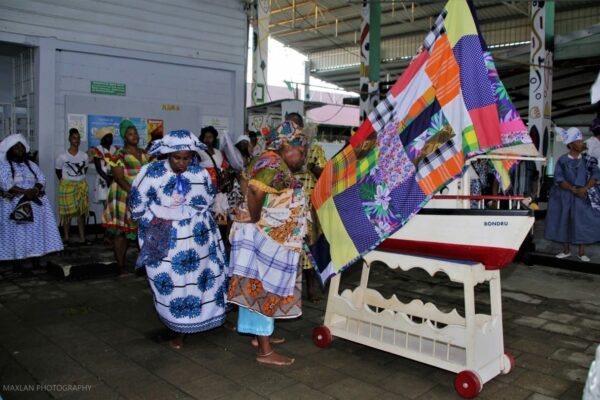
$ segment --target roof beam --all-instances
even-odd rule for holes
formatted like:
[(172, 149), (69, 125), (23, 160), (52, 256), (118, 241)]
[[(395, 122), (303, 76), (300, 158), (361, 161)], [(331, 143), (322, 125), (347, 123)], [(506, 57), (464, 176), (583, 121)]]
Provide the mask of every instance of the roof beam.
[(314, 0), (307, 0), (309, 1), (299, 2), (286, 6), (281, 7), (276, 9), (272, 9), (270, 13), (273, 15), (300, 7), (306, 5), (315, 5), (316, 1)]
[[(290, 29), (272, 33), (272, 36), (277, 37), (284, 37), (301, 33), (313, 31), (315, 30), (315, 26), (309, 23), (307, 28), (290, 28)], [(337, 18), (338, 28), (340, 23), (348, 23), (356, 20), (360, 21), (361, 17), (359, 12), (355, 15), (343, 18)], [(412, 24), (420, 24), (427, 20), (426, 31), (429, 31), (429, 17), (411, 22), (411, 18), (400, 18), (402, 22), (408, 22)], [(318, 29), (333, 27), (335, 28), (336, 22), (329, 22), (331, 23), (319, 24)], [(353, 34), (356, 29), (352, 28), (352, 30), (347, 30), (340, 33), (338, 31), (338, 36), (348, 34)], [(394, 12), (390, 6), (390, 8), (382, 11), (382, 15), (390, 14), (390, 13)], [(310, 41), (311, 39), (296, 41), (297, 42), (291, 41), (287, 42), (287, 45), (291, 45), (295, 43), (300, 43), (304, 41)], [(397, 24), (399, 22), (392, 22), (394, 23), (382, 24), (382, 28), (386, 26)], [(308, 20), (310, 17), (305, 16), (304, 20)], [(347, 8), (347, 6), (341, 6), (338, 8)]]
[[(529, 12), (527, 11), (522, 10), (519, 6), (516, 5), (514, 1), (503, 1), (503, 4), (508, 7), (528, 17), (529, 17)], [(527, 10), (529, 10), (528, 5), (528, 3), (526, 3)]]
[[(296, 23), (314, 18), (314, 13), (311, 12), (310, 14), (305, 14), (281, 21), (275, 22), (270, 24), (269, 27), (272, 28), (279, 26), (291, 25)], [(324, 16), (327, 12), (328, 13), (341, 10), (350, 7), (347, 5), (343, 5), (345, 6), (341, 6), (330, 8), (323, 8), (322, 6), (318, 6), (318, 10), (320, 14)], [(321, 23), (318, 27), (322, 27)], [(273, 34), (275, 35), (278, 33), (276, 32)], [(314, 29), (314, 27), (310, 29)]]

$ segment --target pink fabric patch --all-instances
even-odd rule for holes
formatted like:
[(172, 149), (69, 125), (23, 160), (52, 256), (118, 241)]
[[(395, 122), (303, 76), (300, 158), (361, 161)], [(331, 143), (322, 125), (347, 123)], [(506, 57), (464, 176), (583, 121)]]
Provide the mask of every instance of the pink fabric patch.
[(417, 73), (428, 58), (428, 51), (423, 51), (417, 58), (413, 60), (397, 81), (390, 90), (390, 93), (396, 98), (400, 92), (404, 90), (416, 75)]
[(487, 106), (470, 110), (469, 112), (478, 140), (480, 148), (483, 149), (501, 145), (501, 129), (496, 104), (492, 104)]
[(520, 119), (521, 118), (501, 123), (501, 130), (503, 133), (508, 132), (526, 131), (526, 128), (522, 120)]

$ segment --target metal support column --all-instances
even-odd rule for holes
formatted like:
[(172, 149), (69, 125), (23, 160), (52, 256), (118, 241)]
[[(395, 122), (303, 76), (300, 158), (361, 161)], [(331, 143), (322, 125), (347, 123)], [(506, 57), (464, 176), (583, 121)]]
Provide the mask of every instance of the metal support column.
[(361, 24), (360, 47), (361, 64), (360, 69), (360, 98), (359, 102), (360, 118), (361, 122), (365, 120), (368, 115), (379, 102), (380, 47), (381, 13), (381, 2), (377, 0), (368, 1), (364, 0), (361, 9)]
[(267, 81), (268, 73), (268, 43), (269, 31), (270, 9), (270, 0), (256, 0), (253, 5), (251, 12), (251, 18), (253, 29), (253, 56), (252, 91), (251, 101), (252, 105), (262, 104), (266, 101), (271, 101), (268, 98)]
[(540, 155), (545, 156), (550, 155), (548, 149), (553, 137), (551, 130), (552, 88), (552, 76), (554, 41), (554, 15), (555, 5), (553, 0), (547, 1), (532, 0), (531, 25), (530, 79), (529, 100), (529, 133), (536, 144)]
[(381, 40), (381, 0), (370, 0), (370, 35), (369, 68), (368, 74), (369, 78), (369, 112), (375, 108), (379, 102), (380, 70), (381, 54), (380, 50)]

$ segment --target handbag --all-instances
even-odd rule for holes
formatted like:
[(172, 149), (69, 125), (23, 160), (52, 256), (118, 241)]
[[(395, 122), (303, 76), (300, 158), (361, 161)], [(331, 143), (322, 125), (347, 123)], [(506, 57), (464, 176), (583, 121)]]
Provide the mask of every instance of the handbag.
[(33, 223), (34, 219), (33, 218), (33, 210), (31, 205), (31, 201), (26, 199), (23, 195), (12, 212), (8, 217), (13, 220), (18, 224), (26, 224)]
[[(596, 184), (587, 190), (587, 196), (591, 206), (594, 210), (600, 212), (600, 183)], [(587, 168), (586, 181), (589, 181), (593, 176), (593, 172), (595, 168), (598, 168), (598, 164), (596, 159), (589, 156), (585, 156), (586, 168)]]
[(168, 255), (172, 223), (172, 220), (166, 220), (154, 217), (144, 230), (144, 238), (143, 243), (136, 261), (136, 269), (146, 266), (158, 263)]

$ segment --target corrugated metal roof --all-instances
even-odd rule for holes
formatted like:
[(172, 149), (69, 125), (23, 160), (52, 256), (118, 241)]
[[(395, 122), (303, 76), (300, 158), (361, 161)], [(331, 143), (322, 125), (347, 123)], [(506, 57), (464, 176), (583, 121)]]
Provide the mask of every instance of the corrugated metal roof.
[[(272, 0), (272, 8), (270, 28), (273, 37), (291, 47), (307, 54), (320, 50), (355, 45), (360, 31), (361, 9), (362, 1), (346, 0)], [(411, 33), (426, 33), (446, 2), (438, 1), (420, 1), (382, 0), (382, 27), (381, 34), (383, 40)], [(516, 20), (528, 21), (530, 1), (513, 1), (482, 0), (474, 2), (482, 28), (487, 24), (503, 21)], [(558, 0), (556, 4), (557, 21), (561, 21), (561, 13), (571, 11), (570, 20), (581, 18), (592, 18), (598, 15), (597, 11), (590, 14), (590, 10), (597, 10), (600, 6), (600, 2), (593, 0), (565, 1)], [(572, 30), (568, 22), (556, 27), (557, 34)], [(575, 11), (580, 11), (577, 16)]]
[[(271, 33), (274, 38), (310, 57), (313, 75), (349, 90), (357, 90), (359, 79), (359, 43), (362, 0), (272, 0)], [(582, 44), (570, 38), (567, 44), (558, 43), (554, 74), (555, 88), (553, 92), (555, 109), (566, 115), (581, 109), (589, 109), (589, 88), (600, 64), (600, 47), (595, 44), (600, 32), (591, 32), (592, 26), (600, 28), (600, 0), (555, 0), (555, 34), (562, 39), (569, 38), (568, 33), (576, 31), (589, 43)], [(492, 49), (509, 92), (522, 112), (526, 112), (528, 93), (528, 72), (527, 56), (530, 37), (530, 15), (531, 0), (474, 0), (482, 32), (487, 43)], [(395, 81), (418, 49), (424, 37), (444, 6), (446, 1), (417, 1), (381, 0), (382, 15), (381, 42), (381, 80)]]

